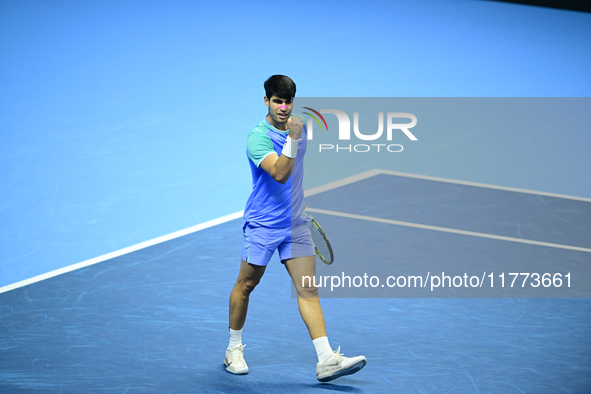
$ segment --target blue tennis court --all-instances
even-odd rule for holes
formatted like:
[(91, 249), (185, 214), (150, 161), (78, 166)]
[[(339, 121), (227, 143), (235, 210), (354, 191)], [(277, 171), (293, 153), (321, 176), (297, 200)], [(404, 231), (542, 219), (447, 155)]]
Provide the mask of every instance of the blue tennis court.
[[(0, 393), (321, 393), (329, 391), (365, 393), (591, 393), (590, 232), (591, 164), (588, 108), (591, 102), (591, 16), (588, 5), (572, 9), (572, 2), (552, 2), (556, 8), (483, 0), (301, 1), (277, 4), (261, 1), (38, 1), (4, 0), (0, 2), (0, 366)], [(287, 273), (275, 256), (252, 297), (243, 337), (250, 373), (244, 377), (228, 374), (222, 362), (228, 339), (228, 299), (238, 272), (241, 243), (240, 215), (252, 187), (245, 151), (246, 135), (265, 115), (263, 82), (273, 74), (288, 74), (298, 85), (296, 100), (308, 97), (309, 108), (347, 110), (355, 137), (354, 112), (360, 113), (362, 135), (376, 132), (377, 101), (384, 110), (416, 114), (416, 142), (395, 131), (404, 142), (404, 152), (374, 154), (353, 148), (306, 154), (306, 204), (332, 240), (337, 260), (331, 267), (319, 263), (318, 272), (330, 344), (348, 356), (364, 354), (370, 363), (359, 373), (320, 385), (315, 378), (315, 351), (299, 314)], [(315, 124), (314, 144), (337, 134), (337, 117), (328, 113), (327, 124)], [(345, 106), (349, 98), (369, 99), (369, 107)], [(535, 274), (553, 273), (536, 287)], [(368, 285), (357, 283), (366, 273)]]
[[(587, 393), (591, 388), (591, 302), (583, 298), (395, 298), (347, 292), (348, 298), (327, 298), (322, 300), (330, 342), (347, 355), (364, 354), (369, 360), (365, 370), (323, 385), (315, 381), (316, 356), (290, 290), (290, 279), (276, 256), (252, 296), (244, 333), (245, 355), (251, 371), (247, 376), (227, 374), (222, 362), (227, 340), (228, 297), (238, 272), (241, 238), (240, 219), (234, 219), (3, 293), (0, 298), (0, 391), (10, 393), (144, 392), (165, 393), (304, 393), (334, 391), (361, 393)], [(374, 171), (308, 192), (306, 203), (332, 240), (336, 256), (335, 264), (318, 268), (334, 274), (344, 267), (362, 266), (367, 273), (374, 263), (362, 252), (367, 245), (382, 247), (371, 259), (386, 259), (391, 270), (418, 266), (429, 259), (442, 267), (455, 261), (478, 266), (484, 261), (550, 259), (557, 270), (565, 268), (556, 262), (572, 260), (573, 271), (590, 264), (591, 201), (387, 172)], [(442, 229), (470, 231), (481, 235), (453, 233)], [(518, 241), (544, 242), (553, 246)], [(359, 215), (354, 219), (342, 214)]]

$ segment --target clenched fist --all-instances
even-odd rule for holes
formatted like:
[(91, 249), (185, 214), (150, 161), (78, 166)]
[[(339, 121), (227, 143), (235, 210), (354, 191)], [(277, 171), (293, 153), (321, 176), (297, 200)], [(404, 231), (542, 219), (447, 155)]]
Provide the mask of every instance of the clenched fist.
[(289, 131), (289, 137), (295, 140), (299, 140), (304, 124), (302, 120), (298, 117), (294, 115), (288, 119), (287, 123)]

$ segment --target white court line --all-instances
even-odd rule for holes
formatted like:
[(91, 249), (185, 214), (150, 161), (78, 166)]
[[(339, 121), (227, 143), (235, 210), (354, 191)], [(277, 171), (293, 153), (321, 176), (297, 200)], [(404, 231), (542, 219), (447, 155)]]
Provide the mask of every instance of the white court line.
[(43, 274), (12, 284), (0, 288), (0, 294), (8, 291), (34, 283), (95, 264), (158, 244), (196, 232), (239, 218), (243, 216), (243, 211), (231, 214), (197, 225), (146, 241), (97, 257), (78, 263)]
[(350, 177), (321, 186), (310, 189), (304, 192), (304, 196), (307, 197), (327, 191), (346, 185), (366, 179), (379, 174), (383, 173), (383, 170), (373, 169)]
[(307, 197), (327, 191), (381, 174), (400, 176), (410, 178), (457, 184), (499, 190), (539, 195), (567, 199), (576, 200), (586, 202), (591, 202), (591, 198), (586, 198), (560, 194), (536, 191), (524, 189), (486, 184), (474, 182), (457, 180), (446, 178), (419, 175), (401, 172), (377, 169), (374, 169), (321, 186), (313, 188), (304, 192), (305, 197)]
[(377, 222), (397, 225), (444, 232), (492, 239), (522, 243), (550, 247), (587, 252), (591, 252), (591, 249), (567, 245), (550, 243), (511, 237), (501, 236), (491, 234), (468, 231), (454, 229), (407, 222), (373, 217), (346, 213), (327, 210), (308, 207), (306, 207), (306, 210), (317, 213), (349, 218)]
[(499, 186), (480, 183), (456, 180), (445, 178), (419, 175), (387, 170), (380, 170), (376, 169), (368, 172), (375, 172), (374, 175), (383, 174), (407, 177), (411, 178), (420, 179), (450, 183), (470, 186), (486, 188), (500, 190), (523, 193), (540, 195), (559, 198), (583, 201), (586, 202), (591, 202), (591, 199), (587, 198), (552, 193), (542, 192), (516, 188)]

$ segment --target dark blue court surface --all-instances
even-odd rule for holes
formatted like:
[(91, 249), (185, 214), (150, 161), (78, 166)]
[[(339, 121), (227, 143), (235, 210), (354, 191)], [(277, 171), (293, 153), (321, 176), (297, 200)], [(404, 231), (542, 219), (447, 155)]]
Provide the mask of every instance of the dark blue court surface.
[[(321, 393), (331, 391), (357, 393), (591, 393), (591, 302), (587, 299), (549, 299), (515, 298), (499, 299), (372, 298), (322, 299), (331, 345), (347, 355), (366, 355), (369, 364), (359, 373), (324, 385), (316, 382), (314, 348), (291, 295), (290, 280), (277, 258), (273, 259), (259, 287), (253, 293), (243, 337), (250, 374), (237, 377), (226, 372), (222, 362), (228, 339), (227, 327), (228, 297), (238, 272), (241, 242), (240, 219), (232, 221), (1, 294), (0, 299), (0, 393)], [(307, 205), (330, 210), (533, 240), (584, 247), (589, 245), (588, 202), (490, 189), (496, 198), (485, 201), (474, 187), (389, 175), (381, 175), (309, 197)], [(346, 239), (358, 249), (371, 240), (360, 237), (353, 242), (351, 232), (367, 224), (364, 220), (337, 218), (340, 222), (330, 232), (339, 259), (329, 268), (337, 270), (347, 257), (336, 248)], [(466, 245), (475, 237), (383, 223), (418, 243), (422, 237), (445, 244), (445, 237), (464, 237)], [(401, 194), (380, 205), (374, 200), (359, 210), (359, 202), (374, 194), (370, 185), (375, 188), (396, 185)], [(418, 255), (437, 255), (438, 251), (398, 248), (395, 262), (411, 262)], [(495, 242), (511, 250), (517, 245), (560, 253), (563, 249), (479, 238), (483, 242)], [(439, 196), (440, 207), (405, 194), (414, 190), (420, 195)], [(564, 250), (568, 253), (580, 253), (582, 263), (591, 264), (589, 252)], [(479, 255), (462, 255), (463, 249), (454, 258), (477, 261)], [(492, 217), (480, 217), (483, 207), (489, 207)], [(344, 198), (339, 201), (329, 197), (336, 194)], [(515, 225), (515, 218), (520, 218), (521, 230)]]

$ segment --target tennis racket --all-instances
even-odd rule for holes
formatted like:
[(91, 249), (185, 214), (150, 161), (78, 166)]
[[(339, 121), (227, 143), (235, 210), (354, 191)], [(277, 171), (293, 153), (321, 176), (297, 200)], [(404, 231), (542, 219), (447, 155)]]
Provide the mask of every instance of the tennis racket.
[(326, 235), (318, 223), (310, 213), (306, 212), (311, 220), (307, 224), (311, 233), (312, 239), (315, 246), (315, 253), (324, 263), (328, 265), (332, 264), (334, 260), (334, 256), (332, 248), (330, 243)]

